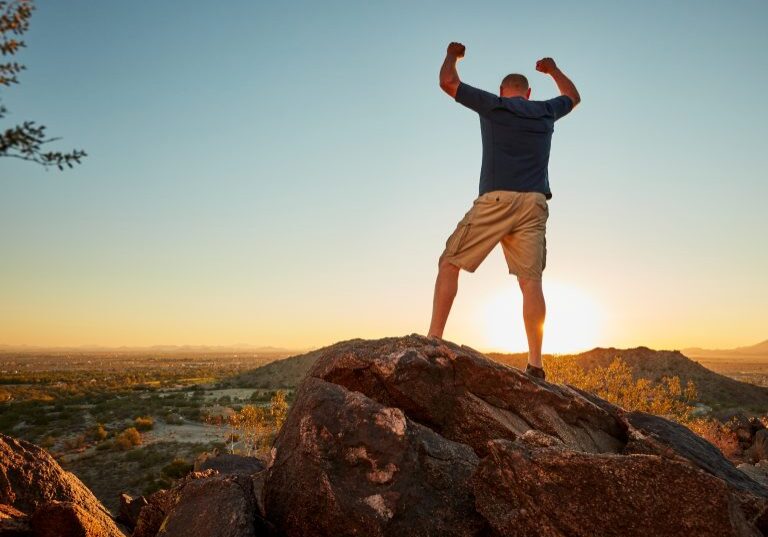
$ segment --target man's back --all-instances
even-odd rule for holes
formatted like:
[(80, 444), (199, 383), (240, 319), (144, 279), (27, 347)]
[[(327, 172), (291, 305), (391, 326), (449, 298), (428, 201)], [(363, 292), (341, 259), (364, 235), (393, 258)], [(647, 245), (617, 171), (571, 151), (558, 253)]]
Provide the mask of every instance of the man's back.
[(552, 196), (549, 184), (548, 165), (554, 123), (573, 109), (573, 102), (570, 97), (563, 95), (544, 101), (531, 101), (522, 97), (501, 97), (469, 85), (461, 81), (458, 86), (455, 97), (457, 102), (477, 112), (480, 118), (483, 152), (479, 190), (479, 195), (495, 190), (533, 191), (544, 193), (549, 200)]
[(581, 100), (576, 87), (558, 67), (552, 58), (546, 57), (536, 62), (536, 70), (551, 75), (562, 96), (546, 101), (529, 101), (531, 90), (526, 76), (510, 72), (501, 82), (498, 96), (462, 83), (455, 66), (465, 53), (464, 44), (451, 42), (440, 70), (440, 88), (458, 102), (479, 113), (483, 140), (483, 162), (479, 195), (445, 242), (445, 247), (438, 260), (438, 274), (435, 284), (432, 315), (428, 335), (441, 338), (457, 290), (459, 271), (474, 272), (497, 244), (501, 243), (509, 274), (517, 277), (523, 297), (523, 316), (529, 347), (527, 373), (539, 379), (545, 379), (541, 354), (546, 309), (542, 286), (542, 275), (546, 265), (546, 225), (550, 214), (547, 200), (551, 197), (547, 170), (551, 137), (555, 121), (569, 113)]

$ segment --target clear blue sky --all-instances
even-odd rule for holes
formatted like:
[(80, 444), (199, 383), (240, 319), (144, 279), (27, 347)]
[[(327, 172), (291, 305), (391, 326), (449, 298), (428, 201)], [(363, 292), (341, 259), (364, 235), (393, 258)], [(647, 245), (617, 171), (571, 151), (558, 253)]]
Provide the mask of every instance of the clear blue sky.
[[(533, 69), (537, 59), (551, 55), (581, 90), (582, 104), (555, 127), (550, 165), (551, 188), (545, 292), (550, 291), (549, 319), (560, 317), (560, 332), (545, 332), (544, 352), (581, 346), (724, 347), (755, 343), (768, 337), (768, 150), (768, 43), (766, 2), (378, 2), (39, 2), (19, 60), (27, 65), (19, 86), (1, 91), (10, 113), (3, 125), (34, 118), (63, 139), (51, 147), (88, 151), (84, 165), (63, 173), (7, 158), (0, 161), (0, 343), (59, 344), (247, 343), (310, 347), (352, 337), (375, 337), (427, 331), (438, 256), (448, 235), (477, 194), (481, 147), (477, 116), (442, 93), (436, 81), (447, 43), (455, 39), (468, 47), (458, 72), (464, 81), (494, 92), (505, 73), (520, 72), (530, 77), (533, 100), (558, 94), (552, 80)], [(464, 273), (445, 337), (483, 349), (494, 345), (524, 351), (518, 295), (497, 248), (475, 274)], [(591, 339), (567, 341), (568, 307), (590, 302), (596, 311)], [(488, 335), (489, 315), (509, 329), (508, 344)]]

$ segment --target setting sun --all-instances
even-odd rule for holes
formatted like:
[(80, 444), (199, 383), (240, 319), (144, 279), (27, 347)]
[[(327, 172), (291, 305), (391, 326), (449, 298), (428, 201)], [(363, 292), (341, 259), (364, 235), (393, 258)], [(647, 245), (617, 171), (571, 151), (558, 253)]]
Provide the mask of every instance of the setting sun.
[[(588, 349), (599, 345), (603, 318), (603, 313), (599, 304), (583, 290), (565, 283), (545, 280), (543, 286), (547, 309), (544, 331), (543, 353), (570, 353)], [(524, 352), (528, 347), (522, 317), (522, 301), (521, 294), (516, 284), (511, 283), (495, 293), (483, 304), (481, 317), (485, 330), (485, 339), (489, 348), (500, 351), (513, 352)]]

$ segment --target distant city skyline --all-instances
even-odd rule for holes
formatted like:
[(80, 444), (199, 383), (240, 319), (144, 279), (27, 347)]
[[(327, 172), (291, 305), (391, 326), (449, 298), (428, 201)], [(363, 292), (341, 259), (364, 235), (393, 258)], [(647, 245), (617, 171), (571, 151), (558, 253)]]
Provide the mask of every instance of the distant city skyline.
[[(54, 346), (228, 345), (235, 342), (305, 349), (353, 338), (375, 338), (427, 332), (438, 257), (451, 230), (477, 194), (481, 149), (478, 116), (448, 98), (437, 85), (446, 44), (460, 40), (468, 49), (458, 68), (462, 81), (495, 93), (504, 74), (517, 71), (529, 77), (533, 100), (558, 95), (554, 82), (534, 69), (536, 60), (550, 55), (579, 88), (583, 103), (555, 126), (549, 172), (552, 191), (543, 287), (548, 304), (543, 353), (576, 352), (594, 347), (729, 348), (753, 344), (768, 338), (768, 210), (768, 151), (768, 110), (761, 101), (768, 79), (768, 3), (759, 1), (678, 3), (550, 2), (546, 4), (487, 2), (352, 3), (170, 2), (97, 3), (76, 0), (37, 3), (24, 48), (14, 59), (26, 65), (18, 86), (0, 89), (8, 113), (3, 128), (28, 119), (43, 123), (57, 140), (50, 149), (86, 149), (84, 164), (59, 174), (15, 159), (0, 159), (0, 344)], [(498, 247), (473, 275), (463, 272), (444, 338), (479, 349), (524, 352), (526, 348), (519, 291)]]

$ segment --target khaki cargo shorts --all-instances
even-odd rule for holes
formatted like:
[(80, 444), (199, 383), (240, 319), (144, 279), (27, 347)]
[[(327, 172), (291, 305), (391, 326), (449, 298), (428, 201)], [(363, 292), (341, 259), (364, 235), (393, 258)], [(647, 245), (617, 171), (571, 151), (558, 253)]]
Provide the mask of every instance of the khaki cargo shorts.
[(509, 273), (521, 277), (540, 280), (546, 264), (546, 223), (549, 215), (547, 198), (544, 193), (497, 190), (485, 193), (474, 200), (473, 205), (459, 222), (456, 228), (446, 241), (445, 248), (439, 259), (439, 263), (447, 261), (469, 272), (474, 272), (496, 245), (501, 242)]

